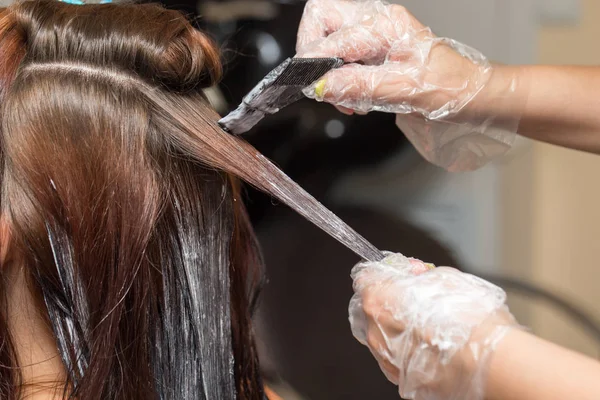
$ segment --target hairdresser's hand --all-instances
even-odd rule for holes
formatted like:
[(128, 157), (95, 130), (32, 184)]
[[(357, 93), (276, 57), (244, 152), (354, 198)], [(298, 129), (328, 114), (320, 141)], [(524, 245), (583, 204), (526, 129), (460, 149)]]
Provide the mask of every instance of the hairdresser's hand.
[[(510, 146), (519, 117), (500, 118), (514, 111), (514, 98), (508, 99), (514, 90), (514, 77), (506, 74), (496, 74), (495, 70), (481, 53), (453, 40), (437, 37), (401, 6), (384, 4), (380, 1), (308, 0), (299, 29), (297, 47), (297, 57), (341, 57), (349, 64), (332, 72), (304, 92), (307, 96), (334, 104), (346, 112), (384, 111), (398, 114), (397, 123), (425, 158), (450, 170), (474, 169), (492, 157), (507, 150)], [(504, 129), (504, 134), (490, 127), (495, 125)]]
[(399, 386), (400, 395), (406, 399), (429, 400), (482, 400), (484, 391), (486, 372), (495, 346), (516, 323), (505, 304), (506, 296), (503, 290), (481, 279), (446, 267), (436, 268), (415, 260), (408, 259), (398, 254), (392, 254), (380, 263), (361, 263), (353, 269), (355, 295), (351, 300), (349, 309), (351, 326), (355, 337), (370, 349), (388, 379)]
[[(386, 5), (377, 1), (309, 0), (299, 29), (297, 51), (299, 56), (308, 57), (337, 56), (352, 64), (326, 75), (326, 80), (316, 88), (315, 97), (353, 110), (366, 112), (374, 110), (408, 113), (418, 111), (433, 117), (439, 116), (454, 112), (471, 99), (488, 79), (490, 67), (483, 56), (474, 52), (474, 61), (453, 50), (450, 42), (435, 37), (429, 28), (425, 27), (400, 5)], [(459, 50), (470, 51), (461, 45)]]

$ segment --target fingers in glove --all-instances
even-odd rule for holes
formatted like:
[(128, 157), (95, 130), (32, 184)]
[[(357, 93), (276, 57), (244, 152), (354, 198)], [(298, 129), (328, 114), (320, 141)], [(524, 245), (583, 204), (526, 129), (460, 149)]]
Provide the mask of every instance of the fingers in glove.
[(397, 359), (392, 354), (388, 347), (388, 343), (383, 335), (382, 330), (377, 327), (375, 323), (369, 327), (367, 337), (367, 346), (371, 353), (378, 363), (382, 372), (388, 377), (386, 378), (397, 385), (400, 372), (397, 366), (391, 361)]
[[(342, 5), (347, 2), (339, 2), (333, 7), (320, 5), (315, 2), (307, 4), (306, 18), (306, 22), (302, 21), (298, 41), (298, 56), (305, 57), (339, 57), (348, 62), (382, 63), (391, 47), (400, 41), (405, 40), (405, 36), (424, 38), (433, 36), (430, 31), (411, 15), (404, 7), (397, 5), (385, 5), (379, 2), (354, 3), (352, 9)], [(316, 13), (321, 13), (317, 18)]]
[(354, 14), (357, 4), (346, 0), (310, 0), (306, 4), (298, 30), (296, 50), (299, 56), (305, 51), (309, 45), (325, 38), (342, 27), (347, 20)]
[(418, 85), (411, 74), (406, 72), (404, 66), (395, 63), (384, 66), (369, 66), (357, 64), (349, 64), (328, 73), (320, 80), (306, 90), (305, 93), (308, 97), (364, 113), (375, 110), (384, 111), (380, 108), (391, 107), (396, 108), (403, 107), (402, 103), (407, 99), (416, 97), (419, 93)]

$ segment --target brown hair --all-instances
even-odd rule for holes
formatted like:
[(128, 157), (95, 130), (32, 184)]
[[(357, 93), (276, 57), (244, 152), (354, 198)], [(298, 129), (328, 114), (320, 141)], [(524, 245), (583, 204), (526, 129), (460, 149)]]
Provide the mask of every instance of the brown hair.
[[(253, 338), (251, 315), (262, 276), (260, 255), (240, 197), (238, 177), (278, 198), (344, 244), (370, 259), (382, 254), (297, 185), (246, 142), (223, 132), (217, 125), (218, 116), (210, 107), (200, 91), (221, 76), (216, 48), (179, 13), (154, 5), (107, 4), (78, 6), (47, 0), (19, 2), (0, 14), (0, 142), (2, 218), (11, 234), (2, 234), (0, 240), (9, 250), (0, 269), (0, 303), (6, 311), (10, 264), (25, 266), (31, 293), (38, 298), (38, 310), (50, 326), (66, 372), (65, 395), (83, 399), (260, 399), (264, 396)], [(19, 396), (20, 375), (5, 312), (0, 315), (0, 398), (15, 399)]]
[[(67, 373), (66, 394), (75, 399), (229, 399), (260, 399), (263, 395), (251, 326), (252, 303), (262, 274), (256, 244), (239, 195), (239, 186), (234, 177), (221, 171), (227, 156), (201, 143), (198, 135), (212, 134), (214, 113), (199, 93), (221, 76), (218, 53), (206, 37), (192, 28), (182, 14), (153, 5), (109, 5), (77, 6), (47, 0), (21, 2), (0, 13), (0, 77), (2, 185), (2, 212), (10, 227), (9, 245), (10, 261), (18, 257), (26, 267), (30, 288), (39, 300), (39, 308), (52, 330)], [(20, 379), (5, 314), (0, 321), (1, 399), (18, 399)], [(167, 110), (183, 105), (194, 110), (189, 127), (176, 125)], [(4, 261), (2, 285), (7, 285), (6, 272), (12, 265)], [(196, 145), (195, 150), (183, 149), (188, 139)]]

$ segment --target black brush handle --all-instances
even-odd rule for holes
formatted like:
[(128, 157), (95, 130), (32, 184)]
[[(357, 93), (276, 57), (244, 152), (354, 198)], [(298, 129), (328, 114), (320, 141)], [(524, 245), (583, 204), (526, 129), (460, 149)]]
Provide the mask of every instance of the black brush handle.
[(340, 58), (330, 57), (328, 58), (292, 58), (289, 64), (285, 69), (273, 82), (273, 86), (298, 86), (303, 88), (312, 84), (332, 69), (342, 66), (345, 62)]
[(233, 111), (219, 120), (219, 124), (224, 131), (236, 135), (242, 134), (248, 131), (267, 115), (275, 113), (303, 97), (302, 90), (320, 78), (329, 71), (344, 64), (343, 59), (332, 57), (330, 58), (288, 58), (263, 78), (244, 98), (241, 104)]

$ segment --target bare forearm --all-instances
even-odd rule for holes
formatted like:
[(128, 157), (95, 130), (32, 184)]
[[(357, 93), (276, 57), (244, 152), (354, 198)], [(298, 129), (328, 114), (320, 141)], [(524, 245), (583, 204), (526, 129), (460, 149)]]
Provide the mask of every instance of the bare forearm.
[(529, 400), (533, 399), (562, 400), (568, 398), (582, 400), (595, 400), (600, 398), (600, 363), (594, 360), (545, 341), (527, 333), (517, 330), (513, 330), (500, 342), (491, 362), (489, 373), (487, 389), (487, 400)]
[(496, 79), (504, 80), (516, 77), (517, 88), (514, 94), (514, 104), (520, 104), (521, 110), (510, 109), (510, 112), (522, 113), (519, 129), (520, 134), (529, 138), (575, 149), (596, 153), (600, 153), (600, 67), (526, 66), (517, 67), (500, 66)]

